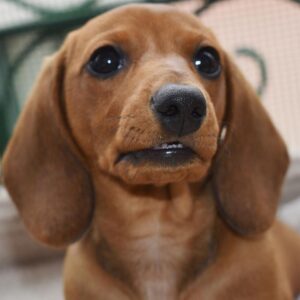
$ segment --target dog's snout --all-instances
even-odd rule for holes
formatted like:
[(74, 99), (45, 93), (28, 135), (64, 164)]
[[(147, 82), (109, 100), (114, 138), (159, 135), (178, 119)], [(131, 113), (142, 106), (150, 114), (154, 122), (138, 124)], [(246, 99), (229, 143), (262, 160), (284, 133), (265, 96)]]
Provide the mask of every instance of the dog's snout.
[(206, 102), (204, 97), (200, 90), (193, 86), (174, 84), (167, 84), (159, 89), (152, 98), (151, 106), (154, 112), (159, 121), (165, 130), (178, 136), (184, 136), (198, 130), (206, 114)]

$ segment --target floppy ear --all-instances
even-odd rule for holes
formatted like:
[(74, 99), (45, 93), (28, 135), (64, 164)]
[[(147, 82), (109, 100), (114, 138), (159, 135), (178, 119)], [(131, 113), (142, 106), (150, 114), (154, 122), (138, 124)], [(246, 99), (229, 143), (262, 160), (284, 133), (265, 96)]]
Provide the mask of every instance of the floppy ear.
[(288, 166), (289, 159), (285, 145), (255, 93), (236, 66), (226, 56), (225, 68), (227, 85), (226, 113), (225, 122), (227, 129), (226, 136), (217, 155), (213, 172), (213, 187), (219, 211), (221, 215), (234, 231), (243, 235), (253, 235), (265, 231), (273, 222), (280, 194), (283, 179)]
[(60, 247), (75, 241), (84, 233), (92, 219), (93, 203), (93, 188), (82, 158), (69, 132), (64, 107), (63, 89), (64, 73), (64, 52), (62, 50), (47, 61), (38, 79), (35, 87), (18, 121), (14, 132), (3, 159), (3, 168), (4, 182), (23, 219), (26, 226), (35, 238), (46, 244)]

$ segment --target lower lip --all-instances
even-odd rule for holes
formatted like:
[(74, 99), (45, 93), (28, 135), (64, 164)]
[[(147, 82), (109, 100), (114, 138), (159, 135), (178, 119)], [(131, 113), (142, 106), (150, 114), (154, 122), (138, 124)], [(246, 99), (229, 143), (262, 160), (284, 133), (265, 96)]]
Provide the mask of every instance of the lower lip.
[(121, 161), (125, 161), (129, 162), (133, 164), (149, 163), (162, 166), (169, 166), (173, 167), (182, 165), (192, 161), (197, 157), (195, 153), (189, 148), (180, 148), (176, 149), (160, 149), (156, 150), (152, 149), (148, 149), (134, 152), (131, 152), (121, 155), (118, 160), (117, 163)]

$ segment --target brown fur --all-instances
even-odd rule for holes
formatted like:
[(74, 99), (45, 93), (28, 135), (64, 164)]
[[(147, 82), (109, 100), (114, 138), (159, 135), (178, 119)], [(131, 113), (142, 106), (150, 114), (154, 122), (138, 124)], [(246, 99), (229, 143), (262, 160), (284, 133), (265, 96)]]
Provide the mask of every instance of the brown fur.
[[(292, 299), (300, 289), (300, 239), (295, 233), (274, 219), (282, 182), (288, 165), (288, 158), (285, 146), (255, 94), (211, 32), (194, 17), (163, 5), (136, 5), (120, 8), (94, 19), (80, 29), (70, 34), (60, 50), (46, 62), (36, 86), (21, 116), (4, 157), (3, 166), (5, 183), (28, 229), (38, 240), (53, 246), (65, 246), (77, 240), (68, 250), (65, 263), (65, 296), (67, 300), (86, 299), (120, 300), (130, 299), (165, 300), (184, 299), (188, 300), (237, 299), (275, 300)], [(157, 89), (167, 83), (179, 83), (198, 87), (204, 95), (208, 106), (205, 121), (197, 132), (178, 139), (197, 153), (199, 158), (190, 163), (175, 167), (154, 166), (150, 164), (134, 165), (125, 161), (115, 163), (121, 153), (152, 147), (163, 142), (174, 141), (159, 125), (150, 108), (149, 101)], [(115, 76), (104, 80), (94, 77), (87, 73), (84, 66), (95, 49), (106, 44), (117, 44), (128, 56), (128, 65)], [(199, 45), (212, 45), (221, 55), (222, 74), (217, 80), (205, 80), (197, 73), (192, 64), (192, 57)], [(220, 138), (223, 127), (227, 130), (224, 140)]]

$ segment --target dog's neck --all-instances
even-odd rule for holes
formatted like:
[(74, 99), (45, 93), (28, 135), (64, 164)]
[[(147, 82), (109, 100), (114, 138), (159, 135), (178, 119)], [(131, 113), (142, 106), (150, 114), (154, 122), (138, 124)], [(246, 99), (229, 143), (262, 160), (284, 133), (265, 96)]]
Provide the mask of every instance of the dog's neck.
[(215, 205), (208, 185), (202, 188), (200, 184), (176, 183), (161, 187), (149, 186), (128, 186), (109, 177), (102, 176), (95, 181), (96, 191), (96, 215), (91, 234), (99, 263), (104, 270), (140, 295), (142, 299), (175, 299), (178, 292), (178, 287), (183, 287), (201, 272), (209, 262), (214, 252)]

